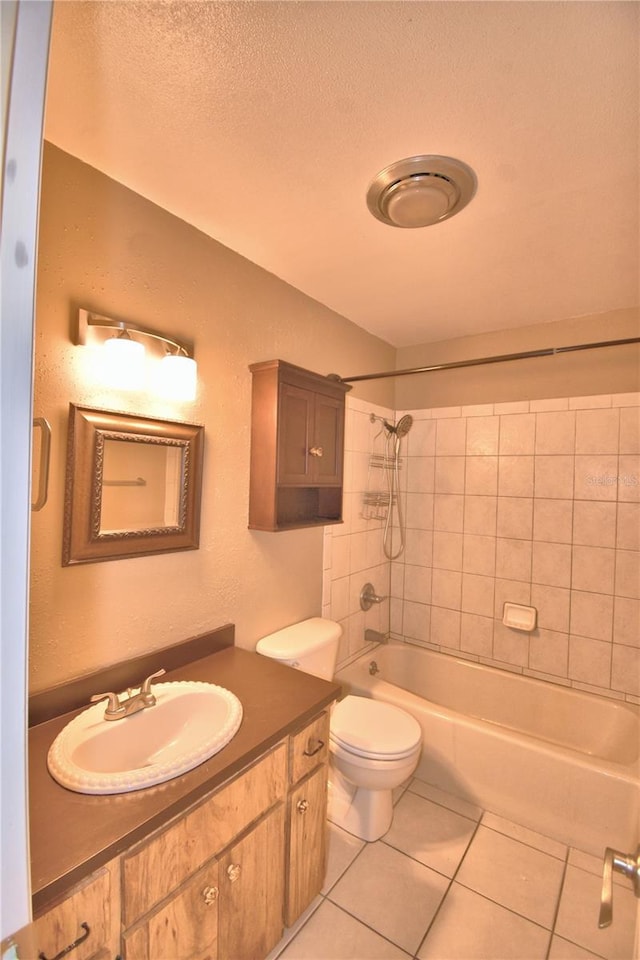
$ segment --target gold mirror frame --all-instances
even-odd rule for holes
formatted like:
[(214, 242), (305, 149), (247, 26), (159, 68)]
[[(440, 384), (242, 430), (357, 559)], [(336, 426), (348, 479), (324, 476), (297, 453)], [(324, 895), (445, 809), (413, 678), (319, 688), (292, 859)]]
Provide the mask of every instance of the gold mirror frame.
[[(139, 416), (70, 404), (65, 493), (62, 566), (199, 548), (199, 539), (204, 433), (202, 425)], [(175, 524), (143, 527), (139, 529), (101, 530), (105, 441), (113, 440), (178, 449), (181, 455)], [(116, 482), (121, 486), (138, 486), (139, 480)]]

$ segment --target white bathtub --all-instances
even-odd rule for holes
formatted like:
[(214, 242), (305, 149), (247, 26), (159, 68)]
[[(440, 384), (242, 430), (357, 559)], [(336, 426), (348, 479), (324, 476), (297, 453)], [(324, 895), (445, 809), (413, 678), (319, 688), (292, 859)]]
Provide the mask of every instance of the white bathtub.
[[(378, 647), (339, 672), (336, 678), (348, 691), (394, 703), (416, 716), (423, 730), (423, 751), (416, 777), (546, 835), (599, 856), (607, 845), (622, 851), (634, 851), (640, 839), (640, 711), (634, 706), (437, 653), (414, 645), (394, 642)], [(370, 674), (372, 660), (380, 672)]]

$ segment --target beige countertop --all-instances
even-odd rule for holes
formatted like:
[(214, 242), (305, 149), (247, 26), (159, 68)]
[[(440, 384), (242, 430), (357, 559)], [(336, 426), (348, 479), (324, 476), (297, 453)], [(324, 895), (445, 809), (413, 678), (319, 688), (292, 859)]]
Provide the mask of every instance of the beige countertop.
[(243, 719), (239, 731), (228, 745), (204, 763), (185, 774), (163, 784), (126, 794), (98, 796), (75, 793), (60, 786), (49, 774), (46, 764), (48, 749), (58, 733), (78, 710), (38, 724), (29, 730), (31, 879), (34, 915), (40, 913), (75, 883), (122, 852), (234, 775), (284, 737), (310, 719), (340, 695), (340, 684), (327, 682), (239, 648), (229, 647), (168, 672), (164, 680), (196, 680), (212, 682), (231, 690), (243, 705)]

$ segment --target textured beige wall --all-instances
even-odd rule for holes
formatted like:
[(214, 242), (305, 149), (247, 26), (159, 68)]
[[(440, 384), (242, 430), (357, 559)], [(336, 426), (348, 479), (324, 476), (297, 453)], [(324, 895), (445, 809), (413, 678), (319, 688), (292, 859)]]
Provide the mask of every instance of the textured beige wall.
[[(396, 380), (396, 409), (413, 409), (547, 398), (633, 392), (640, 388), (640, 348), (636, 345), (609, 348), (453, 370), (406, 376)], [(406, 369), (426, 365), (585, 343), (636, 337), (640, 335), (640, 309), (625, 309), (599, 315), (534, 325), (434, 343), (426, 343), (397, 350), (396, 369)]]
[[(394, 367), (394, 349), (156, 206), (47, 143), (44, 159), (37, 298), (35, 415), (49, 418), (53, 431), (49, 502), (32, 520), (30, 661), (32, 690), (39, 690), (98, 668), (191, 637), (228, 621), (237, 624), (237, 644), (251, 649), (261, 634), (321, 611), (322, 565), (322, 529), (272, 534), (247, 530), (250, 417), (250, 363), (278, 357), (322, 373), (387, 369)], [(204, 423), (206, 440), (200, 549), (193, 551), (62, 568), (61, 563), (63, 504), (68, 402)], [(107, 392), (91, 380), (84, 348), (73, 346), (68, 334), (78, 305), (193, 340), (199, 367), (199, 396), (194, 404), (170, 404), (138, 394)], [(393, 386), (388, 382), (359, 386), (353, 394), (391, 406)]]

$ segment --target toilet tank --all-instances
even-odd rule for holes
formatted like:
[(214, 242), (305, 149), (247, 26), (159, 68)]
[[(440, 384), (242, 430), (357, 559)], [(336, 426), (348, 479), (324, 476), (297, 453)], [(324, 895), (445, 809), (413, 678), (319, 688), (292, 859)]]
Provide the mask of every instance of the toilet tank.
[(297, 623), (270, 634), (258, 641), (256, 651), (260, 654), (297, 668), (307, 673), (329, 680), (333, 678), (342, 628), (339, 624), (326, 618), (315, 617)]

